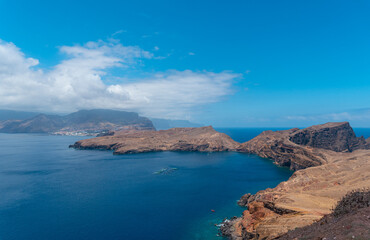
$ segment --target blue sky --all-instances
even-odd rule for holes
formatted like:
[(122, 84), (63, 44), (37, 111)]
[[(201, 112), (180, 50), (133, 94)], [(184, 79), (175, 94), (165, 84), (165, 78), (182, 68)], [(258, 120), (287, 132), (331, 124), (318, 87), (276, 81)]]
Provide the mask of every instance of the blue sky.
[[(330, 121), (349, 121), (355, 126), (370, 126), (370, 30), (370, 1), (110, 1), (0, 1), (0, 50), (0, 76), (2, 76), (0, 94), (0, 108), (54, 112), (66, 112), (84, 108), (111, 108), (137, 111), (145, 116), (188, 119), (197, 122), (219, 126), (247, 127), (252, 126), (303, 126)], [(11, 56), (18, 57), (10, 61)]]

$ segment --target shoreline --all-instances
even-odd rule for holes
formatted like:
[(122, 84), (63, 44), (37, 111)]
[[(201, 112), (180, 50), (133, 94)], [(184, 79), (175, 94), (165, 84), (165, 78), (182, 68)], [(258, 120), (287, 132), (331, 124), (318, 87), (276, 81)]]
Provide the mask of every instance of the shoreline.
[(215, 131), (212, 127), (190, 128), (182, 128), (158, 131), (152, 131), (128, 133), (115, 133), (114, 135), (82, 140), (70, 146), (79, 149), (102, 149), (113, 150), (115, 154), (126, 154), (146, 152), (165, 151), (214, 152), (232, 151), (251, 154), (274, 161), (276, 165), (288, 168), (295, 171), (287, 181), (282, 182), (275, 187), (259, 191), (253, 195), (247, 194), (241, 197), (239, 205), (247, 207), (240, 218), (234, 218), (221, 229), (223, 235), (232, 239), (271, 239), (281, 236), (290, 230), (312, 224), (331, 212), (337, 201), (349, 191), (360, 188), (370, 187), (370, 163), (366, 160), (370, 159), (370, 138), (366, 140), (362, 137), (357, 137), (347, 121), (342, 123), (329, 123), (302, 129), (295, 128), (281, 131), (265, 131), (251, 140), (244, 143), (239, 143), (231, 139), (228, 135)]

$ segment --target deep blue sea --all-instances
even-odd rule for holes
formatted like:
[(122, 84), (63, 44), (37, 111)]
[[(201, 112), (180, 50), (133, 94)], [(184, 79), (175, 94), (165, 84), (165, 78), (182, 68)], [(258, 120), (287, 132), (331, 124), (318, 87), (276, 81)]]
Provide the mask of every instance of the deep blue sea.
[[(108, 151), (79, 150), (69, 149), (68, 146), (82, 137), (40, 135), (34, 134), (0, 134), (0, 240), (21, 239), (64, 239), (160, 239), (219, 239), (216, 224), (221, 222), (223, 218), (241, 214), (243, 209), (235, 203), (245, 193), (254, 193), (262, 189), (275, 186), (280, 182), (288, 179), (293, 173), (287, 169), (275, 166), (271, 161), (251, 155), (233, 152), (217, 153), (191, 153), (167, 152), (124, 155), (117, 156)], [(260, 133), (263, 129), (217, 129), (228, 134), (236, 140), (243, 142), (252, 138)], [(153, 174), (163, 168), (178, 168), (167, 174)], [(359, 129), (359, 134), (370, 135), (370, 129)]]

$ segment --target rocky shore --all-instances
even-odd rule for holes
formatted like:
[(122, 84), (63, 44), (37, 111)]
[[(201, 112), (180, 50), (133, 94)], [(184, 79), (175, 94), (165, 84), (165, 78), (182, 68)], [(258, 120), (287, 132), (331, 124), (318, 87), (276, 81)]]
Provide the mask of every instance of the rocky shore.
[(249, 194), (242, 196), (238, 203), (248, 209), (244, 211), (241, 217), (234, 217), (221, 224), (221, 231), (223, 235), (233, 239), (273, 239), (279, 237), (296, 228), (304, 227), (318, 221), (326, 215), (330, 214), (338, 201), (351, 190), (370, 187), (370, 139), (366, 140), (362, 137), (357, 137), (348, 122), (318, 125), (303, 129), (296, 128), (282, 131), (265, 131), (250, 141), (241, 144), (234, 141), (227, 135), (216, 131), (211, 127), (191, 128), (177, 128), (160, 131), (138, 131), (129, 132), (125, 131), (110, 133), (110, 135), (79, 141), (69, 147), (80, 149), (100, 149), (113, 150), (115, 154), (121, 154), (160, 151), (198, 151), (203, 152), (226, 151), (236, 151), (259, 155), (264, 158), (272, 159), (277, 165), (287, 167), (296, 171), (288, 181), (280, 183), (277, 187), (260, 191), (253, 195)]
[(296, 129), (275, 132), (269, 131), (265, 132), (248, 142), (243, 144), (238, 150), (256, 154), (273, 159), (276, 164), (289, 167), (296, 171), (288, 181), (280, 183), (277, 187), (260, 191), (253, 195), (249, 194), (244, 195), (238, 202), (241, 206), (247, 207), (240, 218), (233, 218), (221, 227), (222, 233), (231, 239), (275, 239), (291, 230), (309, 225), (319, 220), (324, 216), (331, 213), (338, 201), (350, 191), (370, 187), (370, 158), (369, 139), (357, 138), (348, 123), (330, 123), (322, 125), (313, 126), (302, 130)]

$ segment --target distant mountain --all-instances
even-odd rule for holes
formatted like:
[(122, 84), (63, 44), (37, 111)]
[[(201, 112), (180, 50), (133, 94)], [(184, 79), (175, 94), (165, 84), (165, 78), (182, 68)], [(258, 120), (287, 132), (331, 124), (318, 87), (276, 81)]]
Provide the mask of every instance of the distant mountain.
[(150, 120), (153, 122), (154, 126), (157, 130), (166, 130), (172, 128), (176, 128), (193, 127), (202, 127), (203, 125), (195, 123), (185, 120), (173, 120), (165, 119), (151, 118)]
[(0, 132), (11, 133), (41, 133), (70, 134), (81, 134), (82, 132), (89, 133), (99, 133), (103, 131), (128, 129), (147, 130), (155, 130), (152, 122), (147, 118), (139, 116), (137, 113), (131, 112), (97, 109), (96, 109), (94, 110), (81, 110), (64, 116), (40, 114), (36, 116), (23, 120), (16, 120), (6, 121), (0, 124)]
[(40, 113), (30, 112), (19, 111), (7, 110), (0, 110), (0, 121), (13, 120), (24, 120), (35, 116), (39, 114)]

